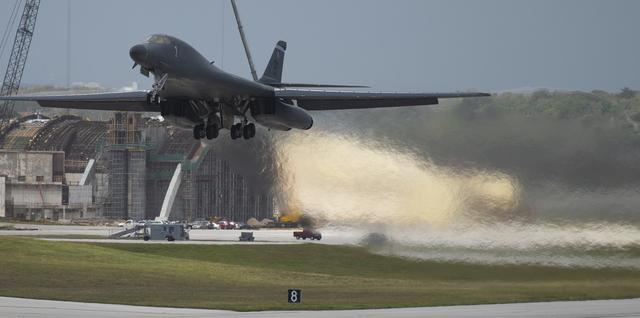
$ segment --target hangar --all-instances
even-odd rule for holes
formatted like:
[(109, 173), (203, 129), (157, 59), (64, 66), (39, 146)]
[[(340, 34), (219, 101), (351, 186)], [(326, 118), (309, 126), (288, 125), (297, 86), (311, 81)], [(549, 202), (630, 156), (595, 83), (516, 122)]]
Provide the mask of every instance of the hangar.
[(179, 163), (182, 170), (182, 182), (172, 210), (172, 219), (186, 219), (220, 217), (241, 221), (254, 217), (260, 219), (271, 218), (274, 208), (274, 201), (270, 193), (257, 193), (230, 161), (222, 159), (216, 151), (192, 139), (188, 131), (169, 129), (162, 123), (146, 117), (139, 113), (114, 113), (108, 121), (96, 121), (76, 116), (64, 115), (51, 118), (37, 114), (29, 114), (2, 124), (0, 132), (0, 194), (4, 197), (0, 204), (0, 216), (33, 220), (46, 219), (56, 220), (85, 218), (128, 219), (151, 219), (158, 215), (171, 178)]

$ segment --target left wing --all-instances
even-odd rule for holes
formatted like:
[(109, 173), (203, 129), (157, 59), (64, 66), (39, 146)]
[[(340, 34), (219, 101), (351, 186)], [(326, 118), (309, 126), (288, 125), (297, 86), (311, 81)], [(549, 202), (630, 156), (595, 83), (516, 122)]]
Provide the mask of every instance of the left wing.
[(0, 100), (25, 101), (36, 101), (41, 107), (63, 108), (96, 110), (119, 111), (160, 112), (159, 105), (150, 105), (147, 101), (148, 91), (134, 91), (132, 92), (96, 93), (86, 94), (50, 95), (30, 95), (8, 96), (0, 96)]
[(475, 92), (441, 93), (406, 93), (384, 92), (352, 91), (328, 90), (300, 89), (277, 89), (275, 92), (276, 97), (285, 99), (296, 100), (297, 105), (307, 110), (329, 110), (352, 109), (374, 108), (383, 107), (396, 107), (438, 104), (438, 98), (480, 97), (490, 96), (491, 94)]

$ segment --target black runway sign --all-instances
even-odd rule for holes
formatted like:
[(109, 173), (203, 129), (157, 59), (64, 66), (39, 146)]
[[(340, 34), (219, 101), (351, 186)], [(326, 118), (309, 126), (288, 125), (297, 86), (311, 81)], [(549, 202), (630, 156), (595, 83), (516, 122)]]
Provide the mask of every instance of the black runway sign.
[(288, 302), (291, 303), (300, 303), (301, 301), (301, 290), (299, 289), (289, 289), (288, 292)]

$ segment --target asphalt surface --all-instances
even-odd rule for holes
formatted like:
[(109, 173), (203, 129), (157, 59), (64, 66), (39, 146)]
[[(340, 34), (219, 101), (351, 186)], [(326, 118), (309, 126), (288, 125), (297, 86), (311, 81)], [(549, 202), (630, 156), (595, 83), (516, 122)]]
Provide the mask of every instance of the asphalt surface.
[(70, 302), (0, 297), (0, 317), (11, 318), (56, 318), (71, 317), (113, 318), (154, 317), (160, 318), (169, 317), (250, 317), (265, 318), (288, 317), (338, 318), (347, 317), (397, 317), (401, 318), (428, 317), (558, 317), (564, 318), (585, 317), (640, 317), (640, 299), (533, 303), (503, 304), (458, 306), (362, 310), (316, 311), (275, 311), (253, 312), (239, 312), (214, 310), (166, 308)]

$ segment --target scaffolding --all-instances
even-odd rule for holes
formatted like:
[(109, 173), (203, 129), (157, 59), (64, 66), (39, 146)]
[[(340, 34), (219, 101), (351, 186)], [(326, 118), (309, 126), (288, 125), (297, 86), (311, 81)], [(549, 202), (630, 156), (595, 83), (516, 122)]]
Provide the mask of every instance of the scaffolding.
[(107, 152), (108, 184), (108, 198), (104, 203), (103, 215), (107, 218), (118, 219), (128, 219), (141, 220), (145, 218), (146, 205), (146, 165), (148, 145), (144, 143), (143, 136), (144, 123), (139, 113), (115, 112), (108, 124), (106, 152)]
[[(251, 218), (263, 219), (271, 217), (273, 212), (273, 200), (268, 193), (255, 194), (251, 190), (244, 176), (233, 171), (228, 161), (219, 158), (216, 153), (210, 149), (202, 150), (200, 159), (184, 157), (182, 168), (182, 183), (175, 201), (172, 215), (173, 219), (193, 220), (202, 218), (207, 219), (214, 217), (240, 221), (245, 221)], [(171, 168), (175, 169), (177, 162), (172, 161), (152, 161), (148, 175), (147, 192), (147, 219), (157, 216), (164, 194), (167, 190), (172, 173)], [(176, 159), (165, 154), (157, 154), (153, 159)]]
[(155, 137), (160, 141), (155, 151), (149, 151), (146, 191), (147, 195), (146, 212), (146, 219), (152, 219), (158, 216), (171, 179), (178, 164), (182, 164), (182, 173), (181, 184), (173, 204), (171, 219), (188, 220), (217, 217), (238, 221), (245, 221), (252, 217), (260, 219), (269, 218), (273, 215), (272, 199), (270, 193), (258, 193), (253, 191), (245, 176), (239, 171), (235, 171), (231, 162), (220, 157), (219, 149), (214, 146), (203, 146), (200, 142), (193, 139), (190, 131), (166, 129), (165, 135)]
[(145, 218), (145, 207), (146, 199), (145, 195), (146, 177), (146, 150), (137, 148), (127, 149), (128, 160), (127, 197), (127, 218), (137, 220), (141, 220)]

